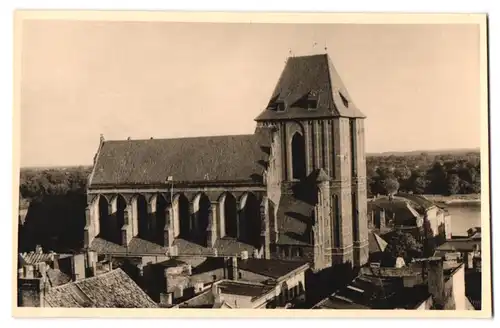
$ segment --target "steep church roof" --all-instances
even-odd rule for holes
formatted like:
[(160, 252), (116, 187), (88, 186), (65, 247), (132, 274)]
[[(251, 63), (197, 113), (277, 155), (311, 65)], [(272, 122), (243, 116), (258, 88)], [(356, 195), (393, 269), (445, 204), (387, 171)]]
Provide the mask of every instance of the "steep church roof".
[[(327, 54), (293, 57), (288, 59), (273, 93), (268, 106), (256, 119), (256, 121), (277, 120), (299, 118), (338, 117), (365, 118), (364, 114), (355, 106), (340, 77)], [(307, 100), (312, 100), (316, 102), (315, 106), (309, 106)], [(283, 104), (283, 109), (279, 109), (278, 104)]]
[(90, 181), (90, 187), (109, 185), (130, 185), (163, 184), (170, 175), (176, 182), (225, 181), (246, 181), (260, 183), (262, 173), (268, 159), (271, 140), (270, 130), (266, 128), (261, 128), (251, 135), (241, 135), (163, 139), (135, 140), (104, 141), (98, 153)]

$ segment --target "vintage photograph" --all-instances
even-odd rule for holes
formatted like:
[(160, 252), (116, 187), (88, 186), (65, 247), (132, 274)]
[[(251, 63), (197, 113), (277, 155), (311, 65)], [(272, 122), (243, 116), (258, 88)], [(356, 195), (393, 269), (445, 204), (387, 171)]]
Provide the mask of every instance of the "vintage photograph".
[(106, 16), (25, 15), (16, 12), (16, 73), (19, 175), (16, 237), (16, 292), (18, 309), (124, 308), (151, 309), (165, 316), (187, 309), (305, 310), (335, 316), (336, 310), (447, 310), (491, 313), (491, 277), (485, 22), (487, 17), (478, 15), (434, 22), (422, 19), (392, 22), (391, 15), (372, 23), (355, 18), (349, 24), (339, 16), (300, 16), (297, 22), (285, 15), (259, 20), (258, 13), (236, 22), (213, 18), (196, 20), (170, 14), (161, 19)]

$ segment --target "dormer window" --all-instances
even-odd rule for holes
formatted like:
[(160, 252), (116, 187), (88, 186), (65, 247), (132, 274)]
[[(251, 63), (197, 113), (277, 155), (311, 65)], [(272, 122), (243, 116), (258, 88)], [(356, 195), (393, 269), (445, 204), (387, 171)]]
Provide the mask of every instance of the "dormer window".
[(286, 107), (284, 101), (279, 99), (280, 95), (281, 94), (279, 94), (274, 97), (273, 97), (269, 103), (268, 108), (268, 110), (272, 110), (278, 112), (284, 112)]
[(315, 99), (308, 99), (307, 104), (307, 109), (310, 110), (315, 110), (317, 107), (317, 103), (319, 102)]
[(313, 110), (317, 109), (318, 105), (319, 96), (317, 92), (315, 91), (311, 91), (307, 96), (306, 101), (308, 111), (309, 110)]
[(292, 107), (296, 107), (305, 109), (310, 110), (316, 110), (318, 106), (319, 100), (319, 96), (318, 92), (314, 91), (309, 91), (309, 92), (305, 94), (296, 101), (292, 106)]
[(345, 96), (341, 93), (339, 91), (339, 94), (345, 107), (348, 108), (349, 106), (349, 102)]

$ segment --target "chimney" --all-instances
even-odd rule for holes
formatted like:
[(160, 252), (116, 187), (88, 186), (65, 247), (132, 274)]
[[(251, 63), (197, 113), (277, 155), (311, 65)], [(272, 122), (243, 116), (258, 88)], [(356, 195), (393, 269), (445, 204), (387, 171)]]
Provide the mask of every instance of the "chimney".
[(170, 281), (168, 271), (168, 269), (164, 269), (164, 274), (165, 288), (165, 292), (168, 292), (170, 287)]
[(397, 257), (395, 263), (395, 268), (401, 268), (405, 266), (405, 262), (403, 258), (401, 257)]
[(25, 268), (26, 271), (25, 276), (26, 279), (34, 279), (34, 269), (33, 265), (26, 265)]
[(465, 255), (466, 255), (466, 259), (467, 263), (466, 264), (466, 268), (469, 269), (473, 268), (473, 263), (474, 253), (466, 252)]
[(44, 262), (42, 262), (38, 264), (38, 270), (43, 279), (45, 279), (46, 275), (47, 268), (47, 264)]
[(186, 268), (186, 272), (190, 277), (192, 274), (192, 267), (189, 263), (187, 266), (186, 264), (185, 270)]
[(93, 251), (88, 251), (87, 254), (87, 266), (89, 270), (89, 276), (92, 277), (96, 275), (97, 275), (97, 253)]
[(253, 258), (257, 258), (256, 259), (260, 258), (260, 255), (258, 250), (256, 249), (254, 249), (253, 252)]
[(57, 254), (53, 254), (53, 269), (56, 270), (60, 270), (59, 263), (59, 261), (60, 255), (56, 253)]
[(204, 283), (202, 282), (195, 282), (194, 286), (194, 290), (195, 294), (198, 294), (202, 292), (204, 288)]
[(238, 266), (237, 257), (235, 256), (230, 258), (229, 268), (228, 272), (230, 281), (231, 280), (238, 280)]
[(241, 259), (243, 260), (247, 260), (248, 258), (248, 251), (242, 251), (241, 254)]
[(174, 293), (174, 298), (179, 299), (177, 298), (182, 298), (184, 294), (184, 286), (178, 285), (180, 286), (176, 286)]
[(42, 249), (41, 245), (36, 245), (35, 249), (35, 253), (39, 254), (43, 254), (43, 247)]
[(160, 306), (171, 306), (173, 303), (173, 296), (171, 292), (166, 292), (168, 293), (160, 293)]
[(215, 284), (213, 284), (212, 287), (212, 293), (214, 300), (214, 304), (221, 304), (224, 300), (223, 296), (221, 295), (219, 287)]
[(24, 278), (24, 270), (23, 268), (19, 268), (18, 271), (18, 278)]
[(83, 254), (76, 254), (71, 257), (71, 266), (73, 278), (74, 281), (85, 279), (86, 275), (85, 262), (85, 255)]
[(428, 283), (428, 291), (432, 296), (433, 300), (434, 308), (439, 309), (443, 309), (445, 304), (444, 281), (443, 259), (435, 257), (428, 259), (428, 273), (427, 277)]

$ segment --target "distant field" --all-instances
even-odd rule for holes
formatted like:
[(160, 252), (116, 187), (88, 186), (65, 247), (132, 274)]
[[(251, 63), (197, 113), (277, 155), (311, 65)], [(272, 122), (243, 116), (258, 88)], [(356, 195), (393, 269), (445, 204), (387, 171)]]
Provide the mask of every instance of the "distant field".
[(439, 195), (425, 195), (425, 197), (434, 202), (439, 203), (449, 204), (462, 203), (476, 203), (480, 202), (481, 198), (481, 194), (458, 194), (456, 195), (449, 196)]
[(385, 156), (412, 156), (419, 155), (423, 153), (433, 156), (446, 155), (463, 155), (471, 153), (479, 153), (481, 148), (472, 148), (470, 149), (458, 149), (428, 150), (424, 150), (402, 151), (386, 152), (374, 153), (376, 152), (370, 153), (365, 154), (370, 157)]

